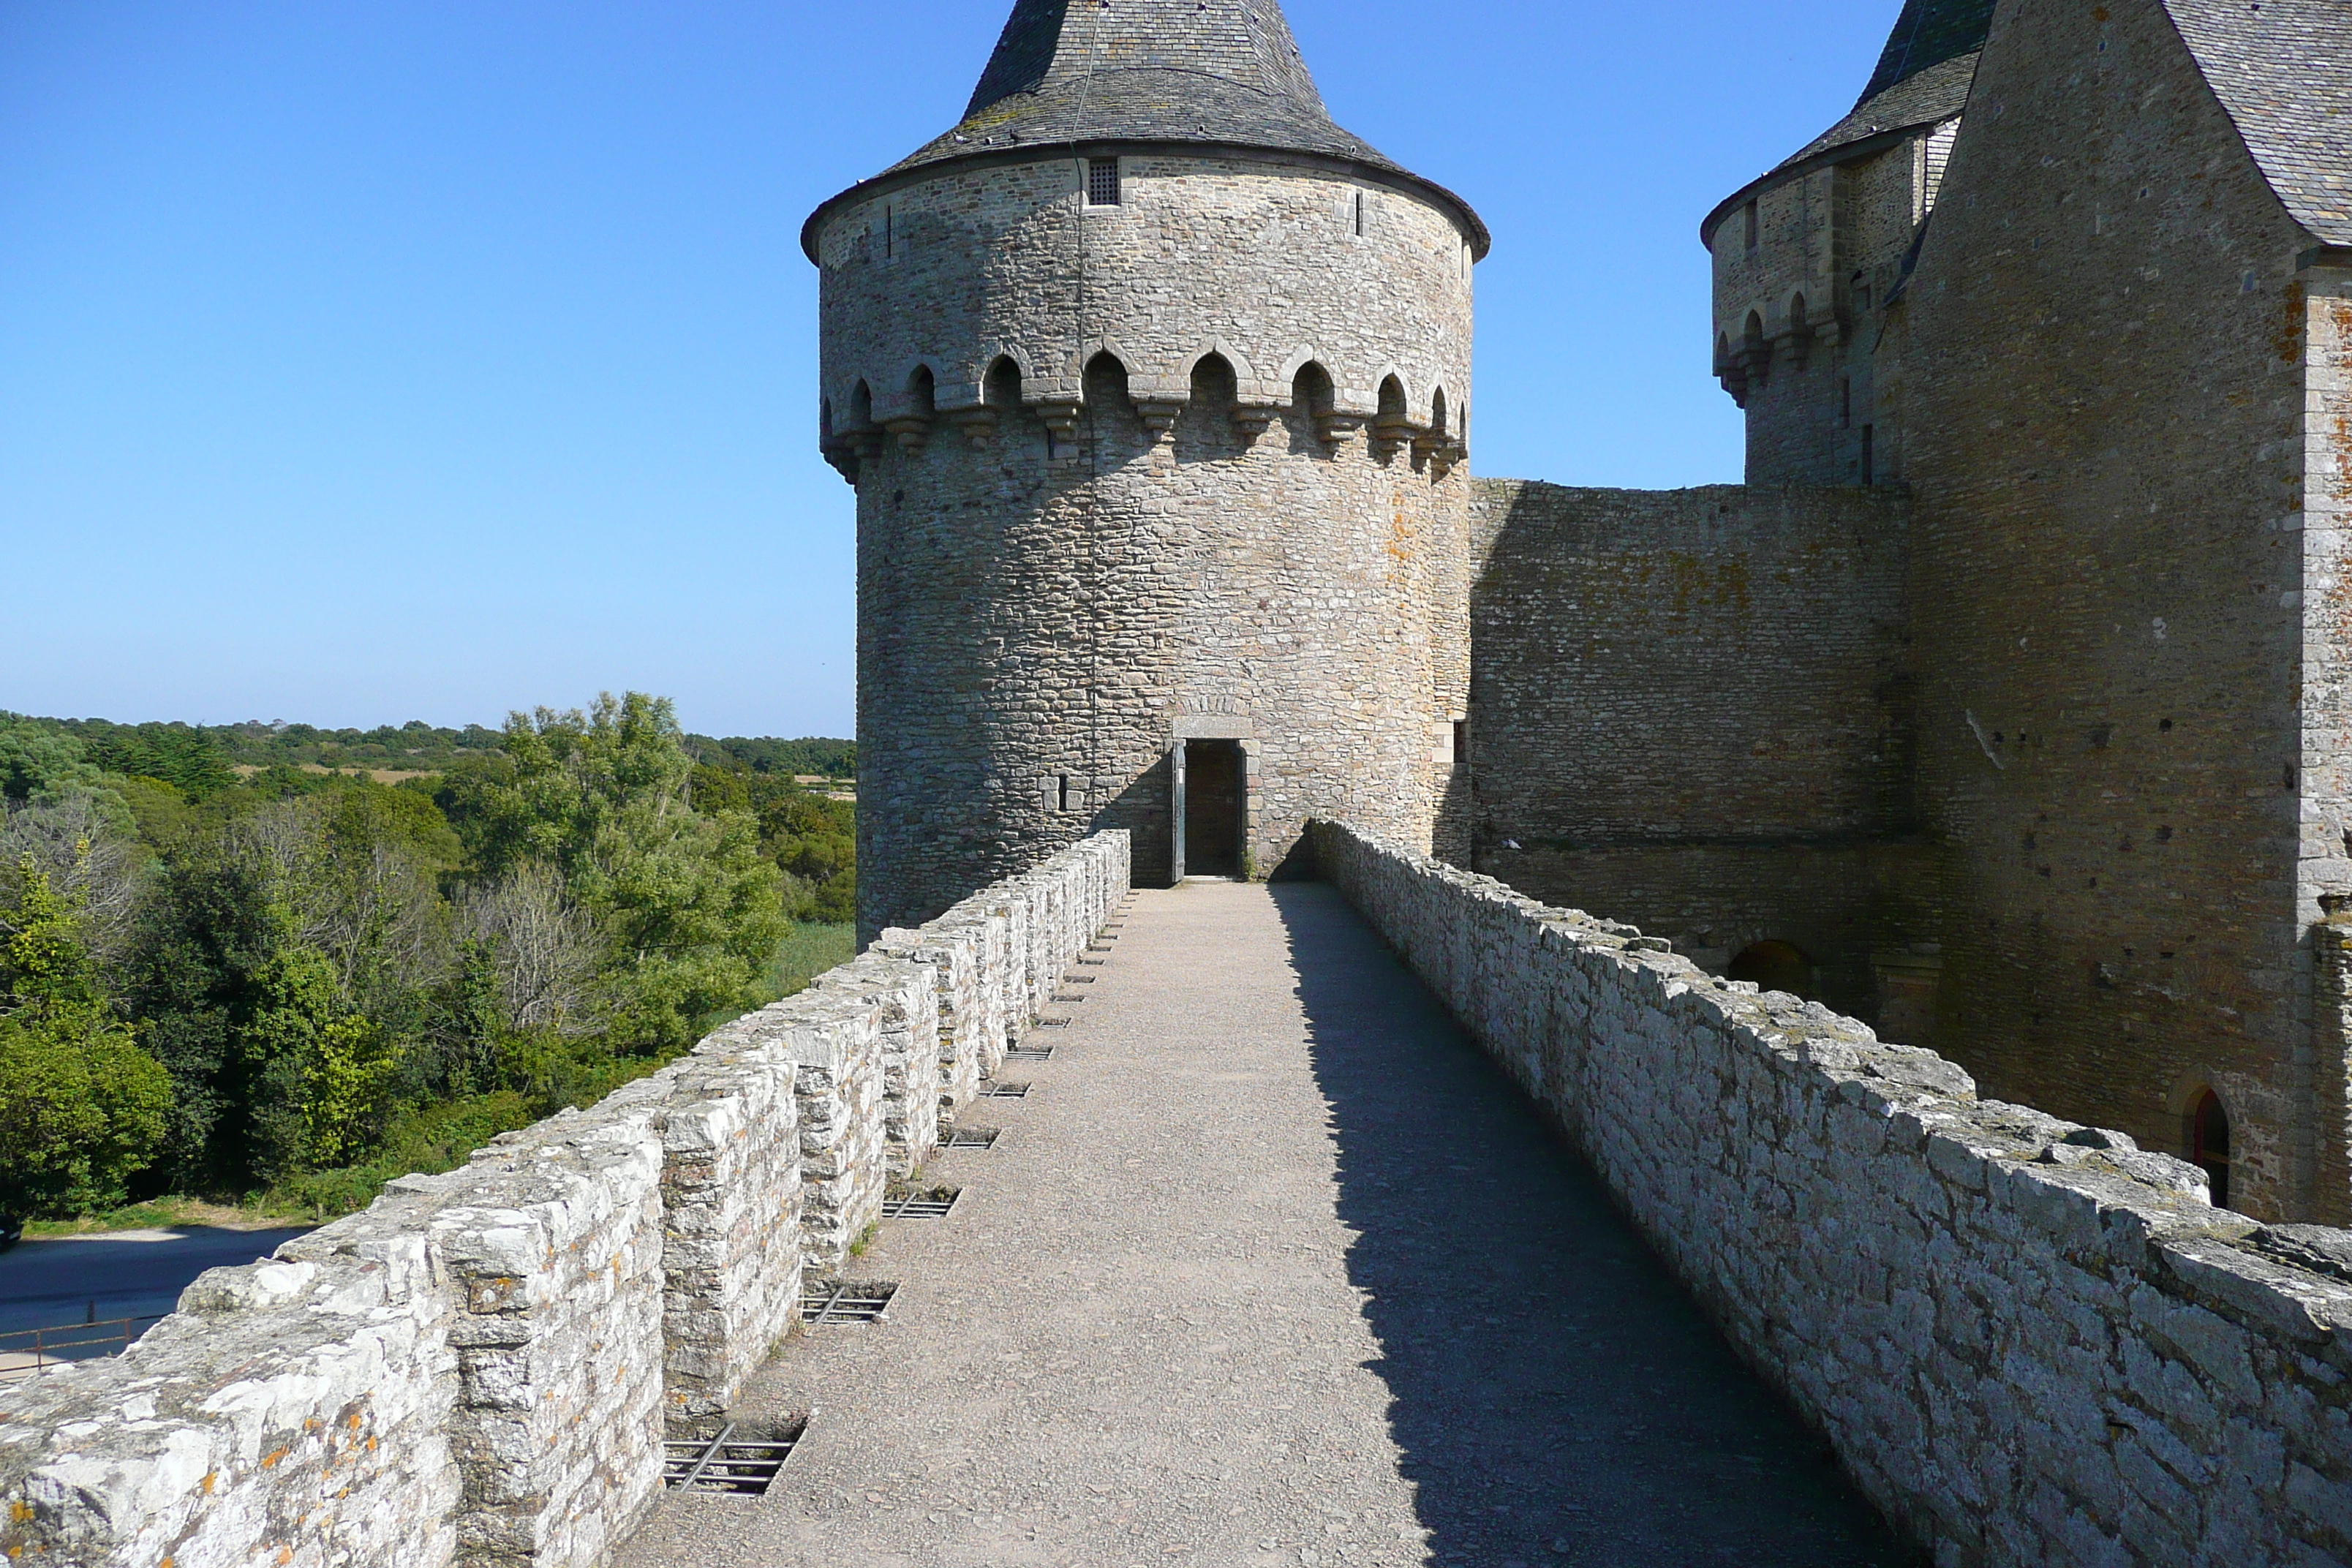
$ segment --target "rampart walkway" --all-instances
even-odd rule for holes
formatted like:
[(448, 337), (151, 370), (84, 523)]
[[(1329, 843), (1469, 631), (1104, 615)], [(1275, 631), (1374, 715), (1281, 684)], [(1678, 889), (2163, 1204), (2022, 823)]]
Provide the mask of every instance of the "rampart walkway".
[(1825, 1451), (1738, 1362), (1531, 1110), (1330, 888), (1197, 884), (1142, 894), (1085, 994), (1044, 1065), (1007, 1064), (999, 1076), (1036, 1085), (1026, 1100), (978, 1100), (962, 1121), (1004, 1129), (992, 1151), (940, 1152), (929, 1172), (966, 1190), (945, 1222), (889, 1222), (853, 1273), (904, 1281), (887, 1324), (817, 1330), (761, 1375), (743, 1413), (755, 1418), (822, 1405), (802, 1450), (765, 1500), (671, 1496), (621, 1557), (625, 1568), (1173, 1563), (1881, 1564), (1912, 1560), (1839, 1477)]

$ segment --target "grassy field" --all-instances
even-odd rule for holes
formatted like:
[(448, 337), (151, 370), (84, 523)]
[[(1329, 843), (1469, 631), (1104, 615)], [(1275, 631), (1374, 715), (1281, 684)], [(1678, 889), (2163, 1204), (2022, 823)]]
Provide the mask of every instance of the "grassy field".
[(816, 976), (855, 957), (855, 928), (850, 924), (800, 923), (772, 955), (765, 978), (768, 991), (777, 999), (798, 994)]

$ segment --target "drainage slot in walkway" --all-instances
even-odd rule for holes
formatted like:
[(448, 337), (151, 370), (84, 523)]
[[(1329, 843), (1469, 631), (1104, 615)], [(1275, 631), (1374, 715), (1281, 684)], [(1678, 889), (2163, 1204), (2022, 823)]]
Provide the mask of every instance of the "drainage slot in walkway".
[(810, 1328), (841, 1323), (885, 1321), (888, 1307), (898, 1287), (895, 1282), (822, 1280), (804, 1288), (801, 1306), (803, 1324)]
[(982, 1089), (981, 1098), (1025, 1099), (1029, 1094), (1033, 1086), (1026, 1082), (1007, 1082), (992, 1080)]
[(803, 1418), (788, 1423), (770, 1435), (748, 1433), (731, 1422), (714, 1439), (666, 1442), (664, 1480), (670, 1489), (740, 1496), (761, 1497), (770, 1489), (805, 1432), (807, 1421)]
[(990, 1149), (999, 1137), (999, 1130), (976, 1128), (971, 1129), (957, 1128), (950, 1131), (942, 1131), (938, 1147), (944, 1149)]
[[(1003, 1059), (1008, 1062), (1043, 1062), (1050, 1060), (1055, 1047), (1050, 1045), (1034, 1046), (1023, 1045), (1008, 1048)], [(1067, 1020), (1042, 1020), (1038, 1023), (1050, 1026), (1066, 1026)]]
[(885, 1219), (938, 1219), (947, 1217), (961, 1194), (961, 1188), (938, 1187), (917, 1192), (907, 1192), (886, 1196), (880, 1216)]

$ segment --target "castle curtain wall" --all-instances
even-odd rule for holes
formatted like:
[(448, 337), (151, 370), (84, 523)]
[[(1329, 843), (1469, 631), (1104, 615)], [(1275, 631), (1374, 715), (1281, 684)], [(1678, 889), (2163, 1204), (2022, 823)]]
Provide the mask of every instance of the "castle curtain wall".
[(2294, 226), (2270, 193), (2159, 5), (2118, 0), (2108, 9), (2030, 0), (1999, 12), (1918, 267), (1885, 350), (1901, 362), (1907, 476), (1917, 492), (1911, 568), (1925, 826), (1943, 844), (1944, 962), (1937, 1046), (1977, 1074), (1988, 1094), (2131, 1132), (2152, 1148), (2181, 1149), (2184, 1098), (2200, 1083), (2219, 1090), (2231, 1117), (2233, 1205), (2258, 1215), (2342, 1214), (2341, 1192), (2314, 1209), (2316, 1128), (2307, 1049), (2308, 959), (2297, 914), (2304, 565), (2297, 520), (2304, 385)]
[[(1906, 838), (1910, 741), (1901, 622), (1906, 525), (1903, 496), (1890, 489), (1724, 487), (1649, 493), (1481, 479), (1473, 492), (1472, 530), (1484, 559), (1472, 590), (1472, 866), (1534, 896), (1636, 923), (1716, 970), (1759, 940), (1793, 944), (1818, 968), (1818, 994), (1882, 1020), (1878, 957), (1890, 948), (1931, 968), (1933, 954), (1908, 952), (1933, 931), (1920, 847)], [(1926, 1020), (1906, 1015), (1899, 1032), (1913, 1039)]]

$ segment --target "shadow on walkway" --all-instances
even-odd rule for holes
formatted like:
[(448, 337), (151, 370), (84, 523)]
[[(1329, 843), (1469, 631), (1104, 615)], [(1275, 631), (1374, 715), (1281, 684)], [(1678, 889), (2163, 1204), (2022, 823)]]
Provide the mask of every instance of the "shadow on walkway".
[(1339, 1156), (1339, 1216), (1357, 1233), (1348, 1261), (1383, 1356), (1370, 1366), (1391, 1389), (1391, 1424), (1436, 1563), (1504, 1568), (1513, 1563), (1909, 1565), (1922, 1560), (1844, 1480), (1828, 1449), (1743, 1363), (1614, 1208), (1596, 1177), (1335, 891), (1325, 884), (1288, 883), (1273, 888), (1300, 982), (1315, 1073), (1331, 1107)]

